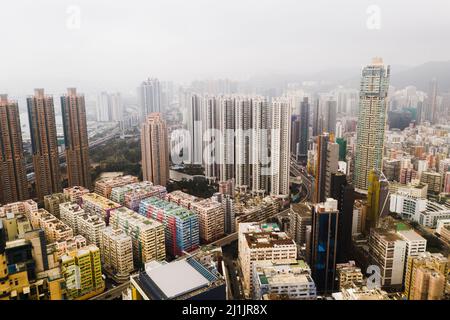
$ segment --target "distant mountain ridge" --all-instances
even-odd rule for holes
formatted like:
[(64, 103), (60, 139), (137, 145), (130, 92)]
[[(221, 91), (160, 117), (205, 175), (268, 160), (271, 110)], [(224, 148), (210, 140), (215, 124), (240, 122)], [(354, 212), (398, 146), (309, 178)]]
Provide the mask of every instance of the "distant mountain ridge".
[(403, 88), (410, 85), (414, 86), (418, 89), (426, 92), (428, 90), (431, 79), (436, 78), (437, 80), (439, 92), (450, 92), (450, 61), (435, 61), (433, 62), (428, 62), (418, 66), (407, 69), (398, 73), (392, 70), (391, 80), (391, 84), (397, 88)]

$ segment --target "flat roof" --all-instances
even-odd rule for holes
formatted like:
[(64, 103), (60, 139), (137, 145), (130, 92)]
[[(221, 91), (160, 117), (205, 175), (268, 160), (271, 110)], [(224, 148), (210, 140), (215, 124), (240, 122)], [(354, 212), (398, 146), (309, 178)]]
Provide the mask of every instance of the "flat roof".
[(184, 259), (182, 260), (176, 261), (166, 264), (159, 265), (153, 268), (149, 268), (146, 272), (151, 279), (168, 298), (175, 298), (179, 296), (203, 287), (207, 286), (209, 283), (208, 279), (206, 278)]
[(404, 230), (398, 231), (403, 237), (410, 241), (426, 241), (426, 239), (416, 232), (414, 230), (410, 229), (411, 230)]

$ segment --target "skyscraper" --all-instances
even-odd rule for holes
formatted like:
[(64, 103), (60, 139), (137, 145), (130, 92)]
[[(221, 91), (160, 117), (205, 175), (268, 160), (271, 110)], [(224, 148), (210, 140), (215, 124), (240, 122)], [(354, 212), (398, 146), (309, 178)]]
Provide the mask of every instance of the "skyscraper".
[(316, 153), (315, 174), (314, 201), (315, 203), (324, 202), (326, 198), (330, 196), (331, 178), (331, 174), (338, 172), (338, 161), (339, 145), (330, 139), (334, 138), (327, 133), (324, 133), (316, 137)]
[(291, 116), (291, 145), (290, 150), (292, 155), (297, 159), (298, 157), (298, 151), (300, 139), (300, 127), (301, 123), (300, 116), (295, 114)]
[(300, 130), (299, 153), (299, 160), (304, 164), (306, 164), (307, 160), (308, 149), (309, 133), (309, 121), (310, 105), (306, 96), (301, 103), (300, 108)]
[(290, 159), (290, 146), (291, 124), (290, 120), (291, 116), (291, 107), (288, 100), (285, 98), (277, 98), (272, 103), (272, 110), (271, 125), (272, 125), (271, 140), (271, 194), (278, 197), (287, 198), (289, 195)]
[(196, 94), (192, 94), (189, 98), (187, 116), (187, 124), (188, 130), (190, 134), (190, 138), (186, 145), (188, 145), (189, 150), (187, 150), (188, 160), (191, 164), (202, 164), (203, 140), (203, 132), (204, 134), (203, 125), (204, 125), (203, 120), (203, 102), (200, 96)]
[(59, 157), (57, 138), (53, 97), (44, 94), (44, 89), (35, 89), (35, 96), (27, 98), (28, 112), (30, 127), (33, 157), (33, 161), (35, 176), (37, 198), (42, 201), (46, 195), (61, 192)]
[(354, 189), (352, 185), (347, 184), (346, 174), (340, 172), (332, 173), (331, 180), (331, 184), (330, 197), (337, 199), (338, 203), (339, 216), (338, 231), (337, 258), (337, 263), (343, 263), (348, 262), (351, 256), (350, 254), (352, 243), (353, 207), (355, 199), (354, 194)]
[(368, 188), (368, 179), (370, 171), (374, 169), (381, 172), (385, 133), (387, 106), (387, 97), (389, 85), (390, 71), (390, 67), (384, 65), (382, 58), (374, 58), (371, 64), (363, 68), (360, 89), (360, 103), (357, 130), (357, 139), (355, 159), (354, 179), (355, 189), (360, 192), (366, 193)]
[(269, 104), (265, 98), (255, 97), (252, 101), (252, 127), (253, 131), (251, 148), (252, 156), (252, 193), (261, 195), (267, 193), (269, 190), (269, 172), (270, 168), (269, 163), (270, 160), (268, 151), (269, 149), (269, 140), (268, 131), (270, 114), (269, 113)]
[(8, 99), (7, 95), (0, 95), (0, 185), (0, 203), (4, 204), (21, 200), (28, 198), (28, 188), (25, 167), (25, 161), (23, 149), (22, 137), (18, 105), (16, 101), (12, 101)]
[(104, 91), (99, 94), (98, 93), (97, 100), (96, 108), (97, 114), (97, 121), (100, 122), (106, 122), (110, 121), (110, 112), (109, 97), (107, 92)]
[(169, 160), (168, 137), (166, 123), (162, 117), (161, 113), (151, 113), (143, 124), (141, 131), (141, 143), (142, 161), (143, 179), (151, 182), (156, 185), (166, 185), (169, 179)]
[(89, 158), (89, 152), (87, 128), (85, 104), (84, 94), (77, 94), (76, 88), (69, 88), (67, 94), (61, 97), (61, 108), (63, 120), (63, 125), (64, 133), (68, 180), (69, 186), (82, 186), (87, 188), (91, 188), (91, 182)]
[(216, 97), (205, 97), (204, 102), (204, 109), (205, 137), (205, 141), (203, 149), (203, 161), (205, 168), (205, 175), (207, 179), (213, 181), (217, 180), (220, 175), (220, 139), (213, 133), (220, 129), (220, 103)]
[(311, 240), (311, 254), (310, 252), (312, 275), (315, 280), (318, 292), (325, 293), (332, 292), (335, 278), (336, 255), (338, 239), (339, 212), (337, 208), (337, 200), (328, 197), (325, 202), (319, 203), (313, 206)]
[(337, 106), (337, 102), (334, 100), (327, 100), (325, 103), (324, 127), (323, 130), (331, 134), (335, 135), (336, 131), (336, 120)]
[(430, 81), (429, 86), (429, 90), (427, 94), (426, 106), (425, 110), (424, 119), (428, 121), (432, 124), (433, 124), (437, 123), (439, 118), (439, 114), (437, 106), (437, 93), (438, 89), (437, 80), (438, 79), (434, 78)]
[(236, 118), (235, 119), (235, 151), (236, 157), (235, 170), (235, 175), (236, 187), (247, 191), (251, 186), (251, 157), (252, 151), (251, 147), (252, 137), (252, 100), (249, 98), (236, 98), (235, 114)]
[(220, 181), (226, 181), (235, 177), (235, 131), (235, 103), (234, 98), (229, 97), (225, 97), (219, 100), (221, 104), (220, 111), (220, 128), (222, 135), (221, 140), (219, 144), (220, 152)]
[(388, 181), (379, 173), (374, 170), (369, 173), (369, 181), (367, 199), (368, 205), (365, 225), (367, 233), (368, 234), (371, 228), (377, 228), (380, 217), (388, 215), (389, 211), (389, 188)]
[(142, 119), (146, 119), (146, 116), (154, 112), (164, 112), (161, 107), (161, 92), (160, 83), (158, 79), (154, 78), (150, 79), (150, 78), (140, 84), (142, 85), (139, 88), (139, 92), (141, 111), (141, 115)]

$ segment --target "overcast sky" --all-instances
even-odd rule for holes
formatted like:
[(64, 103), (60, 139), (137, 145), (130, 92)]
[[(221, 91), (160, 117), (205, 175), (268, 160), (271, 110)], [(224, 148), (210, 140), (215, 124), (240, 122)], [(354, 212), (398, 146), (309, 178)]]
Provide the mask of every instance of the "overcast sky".
[[(131, 88), (148, 76), (157, 77), (163, 80), (186, 81), (195, 79), (227, 77), (233, 79), (245, 79), (254, 75), (274, 73), (300, 74), (340, 67), (360, 66), (369, 62), (372, 56), (380, 55), (391, 65), (417, 65), (429, 61), (450, 60), (450, 0), (316, 0), (312, 1), (290, 0), (70, 0), (0, 0), (0, 91), (13, 94), (32, 93), (33, 87), (44, 87), (56, 95), (71, 85), (87, 89), (112, 89)], [(380, 20), (376, 19), (378, 7)]]

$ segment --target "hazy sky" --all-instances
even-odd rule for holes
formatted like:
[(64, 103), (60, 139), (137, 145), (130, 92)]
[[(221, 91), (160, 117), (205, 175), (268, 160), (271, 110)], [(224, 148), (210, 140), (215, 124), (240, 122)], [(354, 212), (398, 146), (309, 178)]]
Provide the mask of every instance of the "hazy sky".
[[(381, 56), (391, 65), (417, 65), (428, 61), (450, 60), (450, 0), (316, 0), (312, 1), (290, 0), (70, 0), (0, 0), (0, 92), (8, 92), (12, 94), (31, 93), (34, 87), (44, 87), (55, 94), (72, 85), (82, 88), (116, 89), (131, 88), (148, 76), (157, 77), (163, 80), (187, 81), (191, 79), (228, 77), (234, 79), (245, 79), (253, 75), (275, 73), (301, 74), (333, 68), (364, 65), (375, 55)], [(380, 20), (376, 19), (378, 7)], [(374, 9), (367, 11), (374, 4)]]

